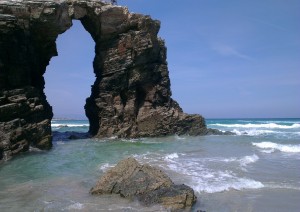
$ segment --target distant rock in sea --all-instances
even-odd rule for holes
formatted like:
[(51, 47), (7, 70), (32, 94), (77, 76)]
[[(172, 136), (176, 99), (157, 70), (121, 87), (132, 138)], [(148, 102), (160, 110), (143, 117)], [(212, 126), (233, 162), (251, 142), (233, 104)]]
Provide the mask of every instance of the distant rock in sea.
[(175, 185), (167, 175), (162, 171), (147, 164), (142, 165), (133, 158), (128, 158), (121, 161), (114, 167), (106, 172), (99, 180), (96, 186), (92, 188), (90, 192), (95, 195), (106, 194), (119, 194), (121, 197), (130, 198), (136, 197), (143, 205), (161, 204), (166, 208), (172, 211), (181, 209), (190, 208), (196, 202), (197, 198), (194, 193), (193, 189), (185, 185)]

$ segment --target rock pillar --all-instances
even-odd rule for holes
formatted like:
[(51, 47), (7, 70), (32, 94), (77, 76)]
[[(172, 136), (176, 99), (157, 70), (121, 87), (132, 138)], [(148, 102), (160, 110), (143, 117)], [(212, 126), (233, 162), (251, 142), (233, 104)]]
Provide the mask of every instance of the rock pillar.
[(160, 22), (152, 19), (148, 16), (130, 13), (125, 7), (115, 6), (94, 0), (72, 0), (58, 1), (44, 0), (32, 1), (26, 0), (20, 1), (2, 0), (0, 4), (0, 160), (10, 158), (14, 155), (28, 150), (30, 146), (48, 150), (52, 145), (51, 127), (52, 109), (48, 103), (44, 91), (44, 74), (51, 58), (57, 54), (55, 41), (58, 35), (66, 31), (72, 24), (72, 19), (79, 19), (85, 28), (91, 35), (95, 42), (95, 48), (94, 71), (96, 78), (90, 97), (86, 101), (85, 110), (90, 123), (90, 133), (97, 137), (109, 137), (113, 136), (130, 138), (134, 137), (159, 136), (174, 134), (183, 134), (198, 135), (206, 132), (205, 120), (200, 116), (184, 114), (178, 103), (171, 98), (170, 82), (168, 68), (166, 60), (166, 48), (163, 40), (157, 36), (160, 26)]

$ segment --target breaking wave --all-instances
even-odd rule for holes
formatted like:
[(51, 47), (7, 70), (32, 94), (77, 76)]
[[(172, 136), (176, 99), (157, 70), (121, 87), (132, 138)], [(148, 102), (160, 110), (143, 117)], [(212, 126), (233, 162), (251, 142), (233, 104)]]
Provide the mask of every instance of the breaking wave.
[(255, 124), (250, 123), (246, 124), (221, 124), (217, 123), (215, 124), (210, 124), (213, 126), (225, 127), (234, 128), (259, 128), (276, 129), (291, 129), (300, 128), (300, 124), (299, 123), (295, 123), (291, 125), (282, 125), (274, 123)]
[(51, 127), (57, 128), (66, 127), (89, 127), (89, 124), (57, 124), (51, 123)]
[(173, 154), (169, 154), (165, 156), (165, 160), (169, 160), (174, 159), (179, 157), (177, 153), (171, 153)]
[(228, 176), (230, 177), (225, 178), (220, 175), (216, 180), (222, 182), (216, 183), (217, 182), (212, 182), (206, 183), (208, 182), (201, 182), (197, 184), (199, 185), (194, 187), (194, 188), (197, 192), (201, 193), (202, 192), (213, 193), (227, 191), (232, 189), (236, 190), (251, 189), (256, 189), (263, 188), (264, 186), (261, 182), (250, 179), (244, 178), (238, 178), (234, 176)]
[[(176, 161), (172, 162), (167, 165), (169, 169), (180, 174), (184, 174), (183, 178), (188, 178), (187, 184), (194, 188), (198, 193), (204, 192), (209, 193), (213, 193), (225, 191), (233, 189), (237, 190), (248, 189), (256, 189), (265, 187), (261, 182), (246, 178), (240, 177), (235, 173), (233, 171), (225, 170), (212, 169), (205, 166), (201, 163), (194, 161), (188, 162), (183, 160), (181, 161)], [(236, 161), (240, 162), (244, 165), (255, 162), (257, 160), (257, 156), (248, 156), (250, 157), (245, 157), (241, 159), (232, 160), (232, 162)]]
[(283, 152), (290, 153), (300, 153), (300, 145), (294, 145), (286, 144), (286, 145), (274, 143), (272, 142), (264, 142), (256, 143), (254, 142), (251, 144), (261, 149), (265, 149), (264, 150), (263, 152), (267, 153), (271, 153), (275, 151), (276, 150)]
[(200, 192), (213, 193), (225, 191), (233, 189), (237, 190), (248, 189), (257, 189), (265, 187), (261, 182), (251, 179), (239, 176), (239, 174), (229, 169), (218, 168), (210, 167), (211, 162), (221, 165), (223, 167), (222, 163), (226, 163), (230, 166), (236, 166), (235, 163), (239, 164), (240, 169), (244, 171), (246, 166), (259, 160), (259, 157), (255, 154), (243, 157), (219, 158), (198, 158), (194, 157), (190, 158), (191, 155), (178, 153), (172, 153), (160, 155), (151, 153), (139, 155), (135, 155), (135, 158), (144, 163), (148, 163), (153, 164), (169, 172), (173, 172), (172, 176), (176, 177), (179, 181), (184, 179), (187, 185), (191, 186), (195, 191)]

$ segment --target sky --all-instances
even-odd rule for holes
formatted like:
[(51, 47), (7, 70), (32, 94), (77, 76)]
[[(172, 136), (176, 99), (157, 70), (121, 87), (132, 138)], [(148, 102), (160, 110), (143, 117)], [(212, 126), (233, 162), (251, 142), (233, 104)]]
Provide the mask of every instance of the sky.
[[(117, 4), (129, 7), (129, 11), (149, 15), (153, 18), (162, 21), (159, 36), (165, 40), (167, 48), (167, 58), (171, 82), (172, 96), (187, 113), (198, 113), (207, 118), (277, 118), (300, 117), (300, 0), (200, 0), (119, 0)], [(84, 109), (85, 99), (90, 96), (91, 86), (95, 79), (92, 66), (94, 55), (94, 43), (90, 35), (84, 29), (79, 21), (73, 21), (73, 27), (58, 37), (57, 41), (58, 57), (52, 58), (45, 74), (45, 91), (48, 101), (53, 107), (55, 118), (85, 118)]]

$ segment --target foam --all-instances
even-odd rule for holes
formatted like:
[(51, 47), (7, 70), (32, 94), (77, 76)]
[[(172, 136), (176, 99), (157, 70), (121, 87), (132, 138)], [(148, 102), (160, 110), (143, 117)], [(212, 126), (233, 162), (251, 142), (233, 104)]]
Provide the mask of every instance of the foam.
[(78, 203), (75, 203), (71, 205), (66, 208), (68, 210), (82, 210), (84, 207), (84, 205), (80, 203), (76, 202)]
[(222, 171), (220, 170), (214, 170), (206, 168), (198, 165), (198, 170), (191, 170), (191, 163), (185, 169), (183, 166), (186, 164), (180, 164), (182, 167), (178, 167), (179, 164), (171, 164), (173, 166), (168, 166), (179, 172), (189, 176), (189, 181), (188, 179), (187, 184), (191, 186), (196, 191), (200, 193), (204, 192), (209, 193), (214, 193), (226, 191), (233, 189), (237, 190), (250, 189), (257, 189), (265, 187), (261, 182), (246, 178), (241, 178), (231, 171), (227, 170)]
[[(214, 193), (218, 192), (227, 191), (231, 189), (239, 190), (246, 189), (257, 189), (265, 187), (261, 182), (250, 179), (237, 176), (233, 171), (225, 170), (213, 169), (206, 167), (206, 161), (225, 162), (238, 162), (242, 168), (250, 163), (254, 163), (260, 159), (256, 154), (239, 158), (231, 157), (233, 158), (222, 158), (192, 159), (186, 160), (182, 157), (177, 158), (178, 154), (173, 153), (165, 156), (165, 160), (169, 163), (164, 167), (177, 173), (180, 179), (185, 178), (185, 183), (192, 187), (195, 191), (199, 192)], [(172, 158), (173, 160), (168, 159)]]
[(219, 192), (228, 191), (232, 189), (236, 190), (251, 189), (259, 189), (264, 187), (264, 186), (261, 182), (250, 179), (244, 178), (234, 178), (234, 177), (231, 179), (229, 179), (226, 181), (218, 183), (205, 183), (201, 182), (196, 186), (194, 187), (195, 191), (199, 192), (199, 193), (203, 192), (210, 193), (215, 193)]
[(237, 162), (241, 165), (240, 166), (244, 168), (245, 167), (249, 164), (257, 162), (259, 159), (259, 157), (255, 154), (253, 154), (253, 155), (241, 157), (241, 158), (234, 157), (228, 158), (210, 158), (206, 160), (210, 161), (223, 162), (229, 163), (233, 162)]
[(89, 127), (89, 124), (55, 124), (51, 123), (51, 127), (57, 128), (68, 127)]
[(177, 153), (171, 153), (173, 154), (169, 154), (165, 156), (165, 160), (171, 160), (176, 158), (180, 158), (179, 157)]
[(257, 121), (255, 122), (262, 123), (271, 123), (286, 124), (292, 124), (297, 123), (295, 124), (299, 123), (299, 122), (298, 118), (297, 120), (267, 120)]
[(300, 187), (298, 186), (291, 185), (282, 183), (278, 184), (273, 184), (265, 185), (269, 188), (278, 189), (289, 189), (296, 190), (300, 190)]
[[(270, 152), (264, 152), (267, 153), (271, 153), (276, 150), (278, 150), (282, 152), (293, 153), (300, 153), (300, 145), (294, 145), (286, 144), (286, 145), (274, 143), (272, 142), (266, 142), (254, 143), (254, 142), (251, 144), (259, 148), (264, 149), (270, 150)], [(273, 151), (271, 151), (272, 149)]]
[(178, 136), (180, 135), (175, 135), (175, 138), (178, 140), (185, 140), (187, 138), (183, 137)]
[(291, 129), (300, 128), (300, 124), (298, 123), (297, 123), (290, 125), (282, 125), (274, 123), (256, 124), (249, 123), (247, 124), (222, 124), (216, 123), (218, 124), (210, 124), (213, 126), (227, 127), (232, 128), (259, 128), (276, 129)]
[[(243, 171), (245, 171), (245, 167), (256, 162), (260, 159), (256, 154), (243, 156), (244, 157), (216, 158), (204, 158), (194, 157), (189, 154), (183, 154), (175, 152), (174, 153), (168, 154), (149, 153), (138, 155), (132, 155), (142, 163), (147, 162), (159, 167), (171, 174), (176, 182), (176, 178), (179, 183), (184, 183), (192, 187), (195, 191), (200, 192), (213, 193), (231, 190), (232, 189), (238, 190), (247, 189), (257, 189), (265, 187), (261, 182), (251, 179), (239, 176), (233, 171), (223, 168), (229, 165), (229, 167), (235, 166), (234, 162)], [(211, 162), (219, 164), (222, 168), (215, 168), (210, 166)], [(223, 166), (222, 163), (234, 163)]]
[(260, 152), (269, 154), (275, 152), (275, 149), (270, 149), (266, 150), (260, 150)]
[(294, 138), (298, 138), (300, 134), (300, 132), (296, 132), (278, 131), (272, 130), (254, 129), (236, 129), (232, 130), (232, 132), (239, 136), (243, 135), (252, 136), (274, 136), (278, 138), (285, 138), (289, 139)]
[(104, 164), (99, 167), (100, 170), (104, 172), (111, 168), (115, 166), (115, 164), (104, 163)]
[(237, 135), (243, 135), (256, 136), (261, 135), (274, 134), (278, 134), (283, 132), (281, 132), (270, 130), (259, 130), (255, 129), (247, 130), (241, 130), (233, 129), (235, 130), (231, 131)]
[(257, 162), (259, 159), (259, 157), (255, 154), (254, 154), (250, 156), (246, 156), (240, 159), (239, 161), (241, 165), (241, 166), (245, 166), (249, 164)]

